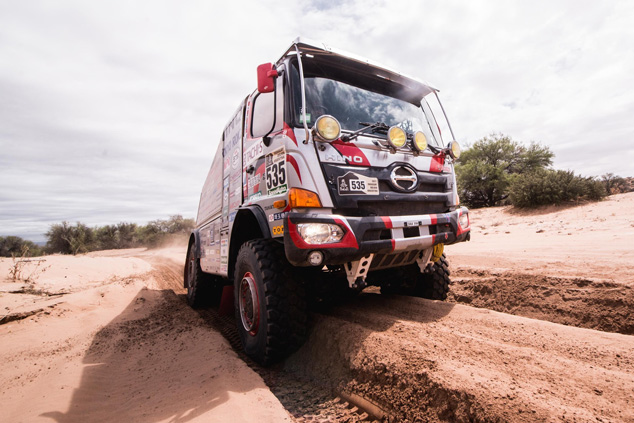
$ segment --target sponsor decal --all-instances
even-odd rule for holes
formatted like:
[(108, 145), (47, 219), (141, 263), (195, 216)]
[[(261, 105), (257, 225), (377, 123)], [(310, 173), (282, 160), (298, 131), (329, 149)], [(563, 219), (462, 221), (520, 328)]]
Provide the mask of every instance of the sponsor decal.
[(378, 178), (372, 178), (352, 172), (348, 172), (344, 175), (337, 178), (338, 193), (341, 195), (379, 195)]
[(231, 163), (232, 169), (237, 169), (239, 164), (239, 153), (238, 149), (236, 149), (233, 151), (232, 160), (232, 165)]
[(228, 238), (227, 240), (226, 238), (221, 240), (220, 256), (220, 260), (221, 266), (220, 264), (221, 272), (222, 272), (226, 273), (228, 269)]
[(223, 182), (223, 215), (227, 214), (229, 210), (229, 177), (226, 177)]
[(256, 174), (252, 175), (248, 174), (247, 179), (247, 187), (249, 191), (253, 190), (257, 185), (258, 187), (261, 181), (261, 174)]
[(253, 145), (248, 148), (243, 154), (243, 167), (247, 167), (261, 156), (263, 155), (263, 145), (262, 141), (256, 141)]
[(274, 226), (272, 229), (272, 234), (275, 235), (283, 235), (284, 233), (284, 226), (282, 225), (278, 225), (280, 226)]
[(273, 213), (269, 215), (269, 221), (271, 222), (283, 219), (287, 214), (286, 212), (283, 212), (279, 213)]
[(286, 155), (284, 147), (282, 147), (265, 156), (265, 174), (266, 186), (268, 195), (279, 195), (288, 192), (286, 165)]

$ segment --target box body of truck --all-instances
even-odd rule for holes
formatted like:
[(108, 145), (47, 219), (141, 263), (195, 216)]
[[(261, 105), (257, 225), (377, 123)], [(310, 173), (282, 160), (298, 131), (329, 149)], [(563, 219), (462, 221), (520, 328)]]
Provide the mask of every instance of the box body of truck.
[[(387, 293), (409, 288), (414, 293), (426, 292), (421, 283), (448, 283), (448, 267), (442, 251), (444, 246), (470, 239), (468, 210), (459, 204), (453, 165), (460, 151), (433, 86), (358, 57), (298, 38), (276, 63), (258, 67), (258, 88), (241, 102), (224, 130), (201, 194), (196, 227), (191, 237), (184, 277), (190, 303), (195, 306), (219, 299), (223, 286), (233, 286), (237, 322), (247, 353), (263, 363), (277, 360), (301, 342), (301, 332), (286, 324), (282, 336), (296, 341), (274, 340), (276, 320), (268, 315), (293, 312), (284, 318), (306, 320), (301, 310), (311, 292), (323, 292), (335, 280), (356, 291), (370, 284), (380, 285)], [(396, 284), (390, 272), (415, 280)], [(272, 310), (264, 300), (283, 303)], [(272, 291), (287, 291), (280, 300)], [(444, 285), (436, 296), (447, 296)]]

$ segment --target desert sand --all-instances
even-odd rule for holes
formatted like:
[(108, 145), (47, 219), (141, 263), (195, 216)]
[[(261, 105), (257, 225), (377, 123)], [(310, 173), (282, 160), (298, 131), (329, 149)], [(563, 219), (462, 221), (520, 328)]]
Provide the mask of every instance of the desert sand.
[(506, 207), (476, 210), (471, 213), (472, 241), (446, 248), (453, 279), (449, 301), (443, 303), (417, 298), (381, 295), (374, 287), (329, 310), (312, 313), (310, 337), (304, 346), (282, 364), (262, 370), (237, 350), (228, 322), (213, 311), (195, 311), (186, 306), (182, 284), (183, 246), (154, 250), (141, 249), (99, 252), (73, 257), (55, 255), (27, 265), (22, 274), (33, 278), (29, 283), (8, 281), (11, 259), (0, 259), (0, 422), (250, 422), (317, 421), (350, 422), (366, 420), (452, 422), (634, 422), (634, 242), (634, 193), (612, 196), (602, 202), (519, 211)]

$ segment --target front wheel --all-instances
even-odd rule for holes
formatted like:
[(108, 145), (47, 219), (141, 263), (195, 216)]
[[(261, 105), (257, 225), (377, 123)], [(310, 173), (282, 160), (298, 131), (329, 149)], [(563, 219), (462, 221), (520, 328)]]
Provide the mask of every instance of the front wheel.
[(380, 274), (381, 294), (396, 294), (420, 297), (423, 298), (442, 301), (446, 300), (449, 291), (450, 277), (449, 264), (444, 254), (436, 262), (428, 263), (422, 274), (416, 264), (394, 269), (388, 269), (392, 277), (389, 277), (383, 270)]
[(449, 264), (444, 253), (435, 263), (429, 263), (422, 274), (420, 274), (416, 283), (415, 295), (424, 298), (443, 301), (446, 300), (449, 290), (450, 278)]
[(236, 322), (239, 334), (246, 354), (259, 363), (265, 365), (281, 360), (300, 346), (305, 340), (307, 315), (304, 285), (294, 277), (291, 265), (287, 262), (282, 245), (271, 239), (261, 239), (247, 242), (241, 247), (237, 257), (234, 284)]

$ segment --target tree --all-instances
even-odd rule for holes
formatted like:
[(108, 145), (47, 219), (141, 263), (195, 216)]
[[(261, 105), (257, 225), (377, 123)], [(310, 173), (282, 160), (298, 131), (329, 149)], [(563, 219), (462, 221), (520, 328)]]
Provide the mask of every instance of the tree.
[(510, 188), (510, 198), (513, 205), (520, 208), (554, 204), (559, 204), (564, 202), (584, 200), (597, 201), (605, 197), (606, 193), (603, 182), (591, 177), (576, 176), (573, 171), (546, 169), (539, 169), (525, 175), (525, 177), (515, 178)]
[(73, 254), (83, 253), (93, 251), (95, 247), (95, 237), (93, 229), (78, 221), (75, 226), (71, 226), (68, 222), (65, 221), (60, 224), (53, 224), (47, 232), (47, 250), (52, 253)]
[(607, 173), (603, 175), (602, 174), (601, 179), (604, 185), (605, 190), (608, 195), (629, 192), (630, 188), (627, 179), (613, 174), (614, 173)]
[(495, 206), (510, 196), (508, 191), (515, 175), (532, 172), (551, 166), (554, 155), (549, 148), (533, 142), (527, 147), (502, 134), (493, 134), (475, 142), (472, 147), (464, 151), (456, 167), (460, 197), (464, 202), (472, 207), (480, 207)]
[(5, 257), (20, 256), (26, 251), (28, 256), (38, 256), (43, 254), (41, 248), (31, 241), (22, 238), (17, 236), (8, 236), (6, 237), (0, 237), (0, 257)]

